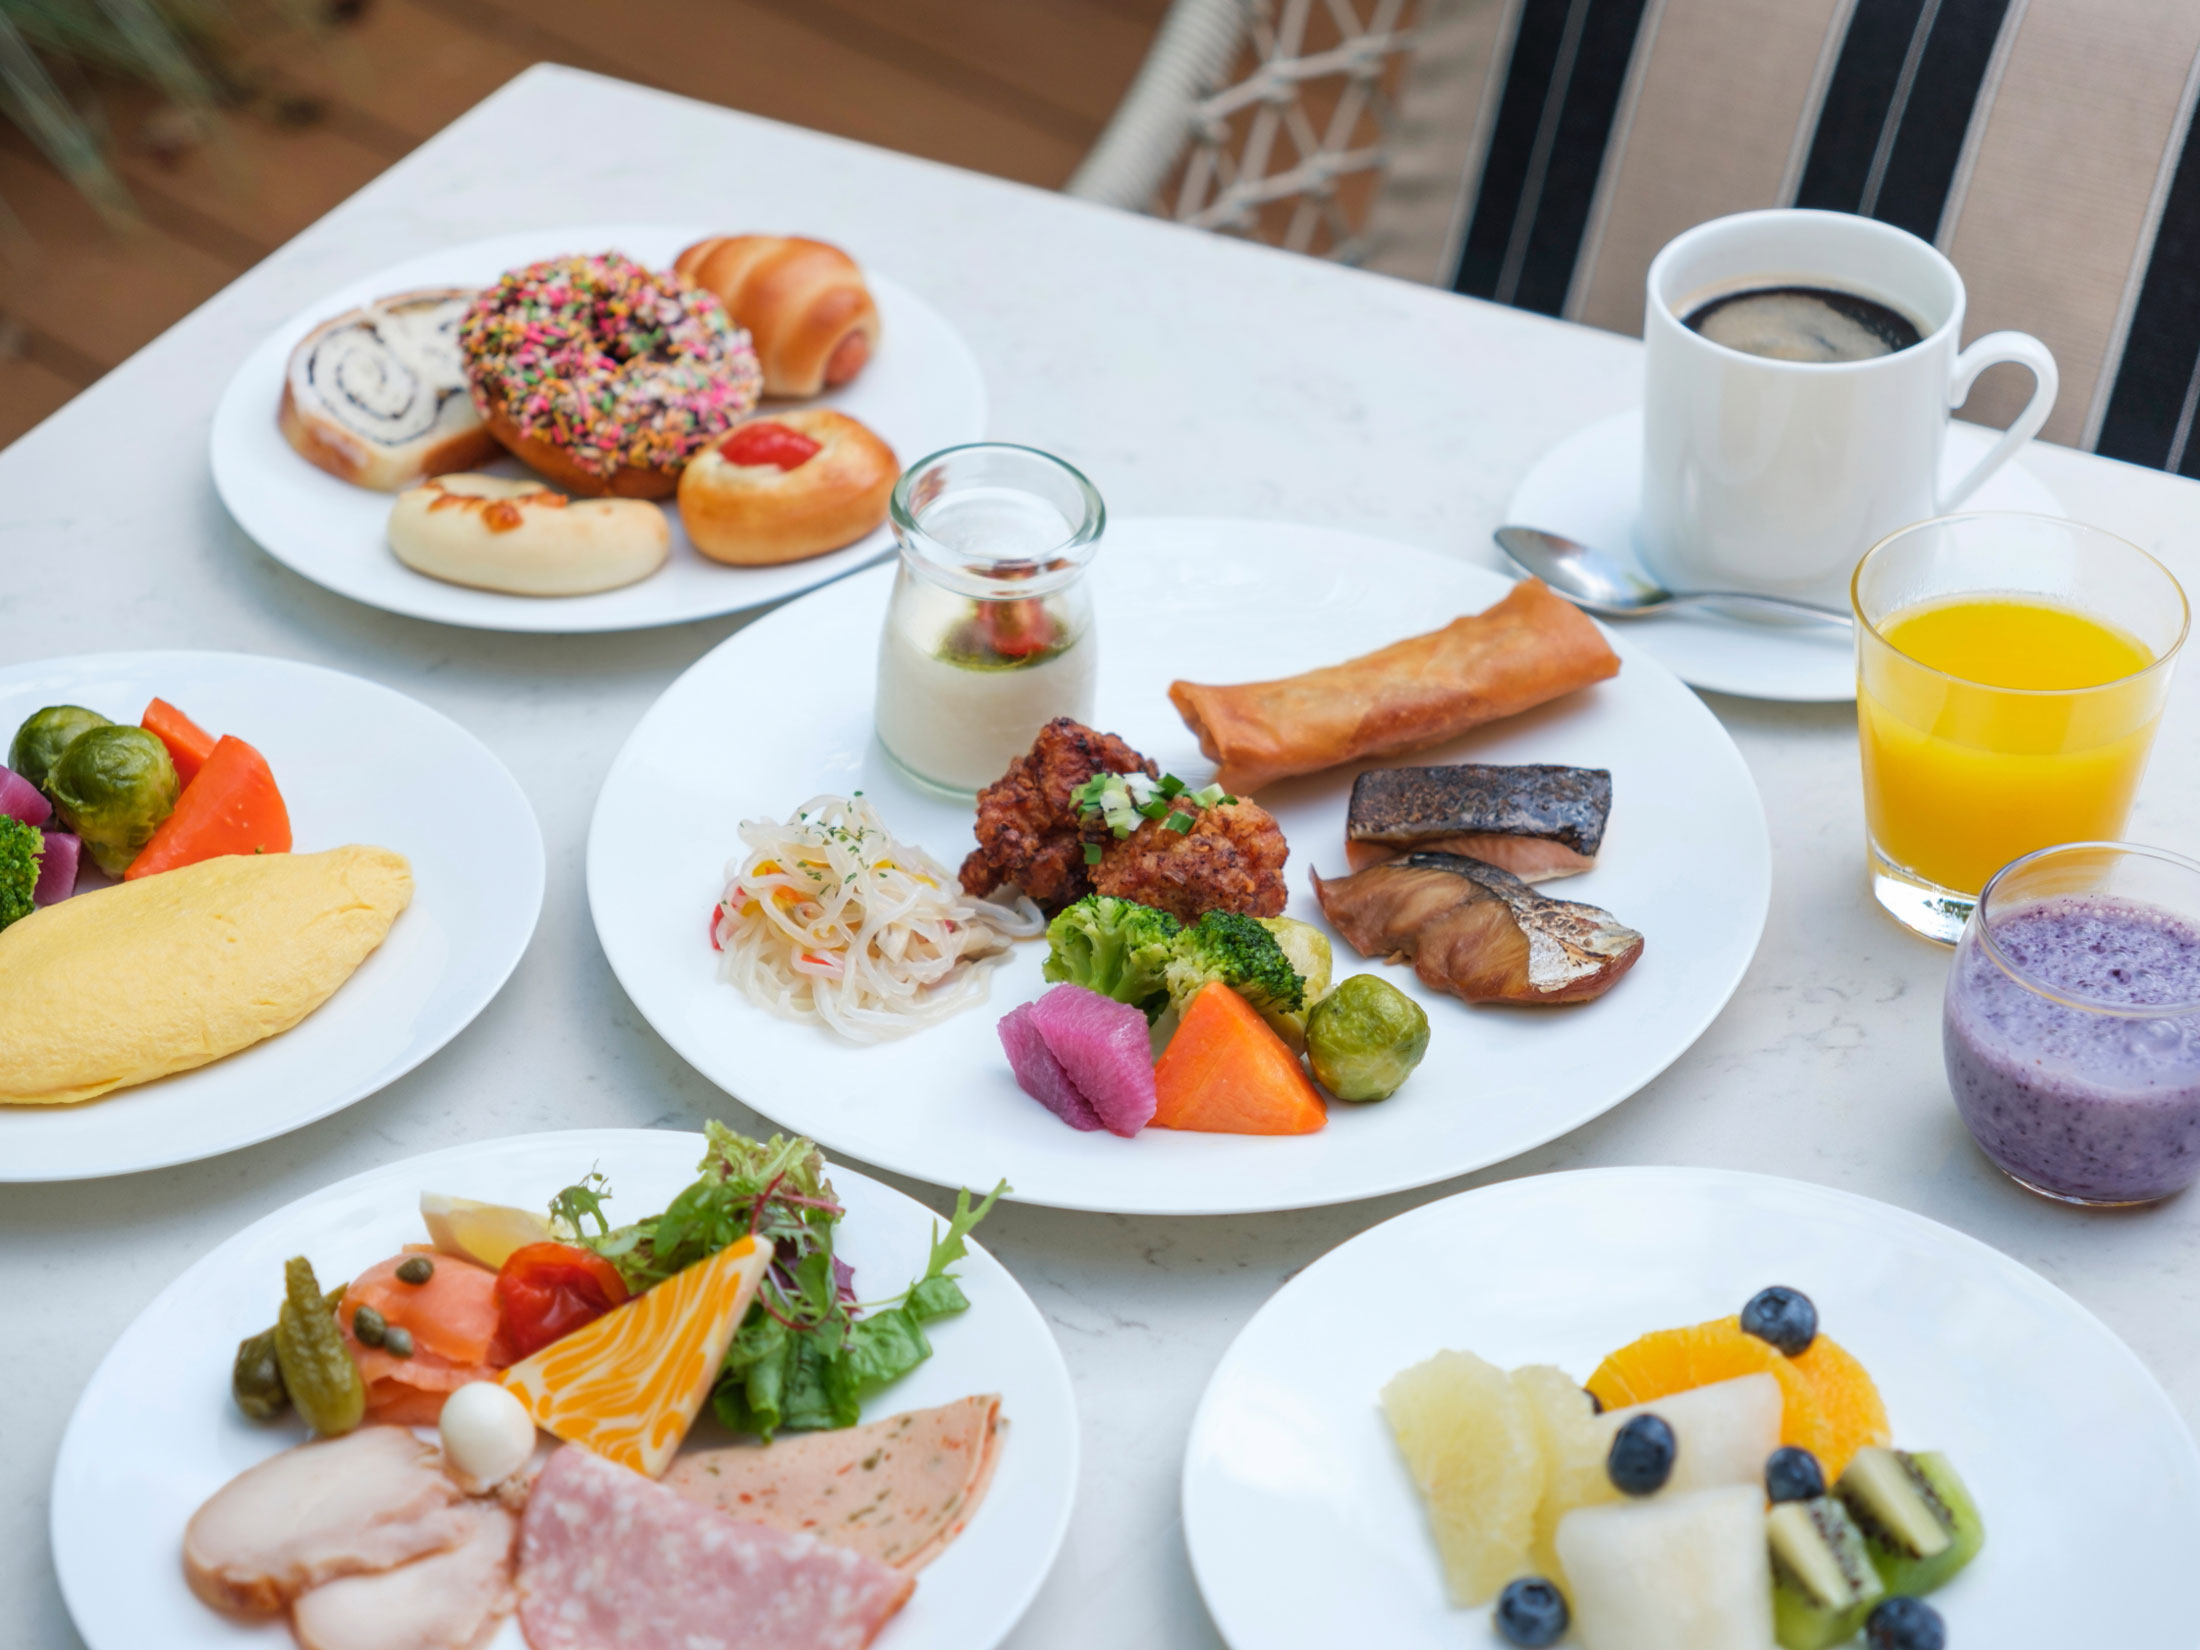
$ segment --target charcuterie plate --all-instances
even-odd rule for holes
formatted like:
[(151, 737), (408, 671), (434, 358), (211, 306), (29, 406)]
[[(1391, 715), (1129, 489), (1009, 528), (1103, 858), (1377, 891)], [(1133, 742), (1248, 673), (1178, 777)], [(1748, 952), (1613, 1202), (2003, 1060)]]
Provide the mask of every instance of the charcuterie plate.
[[(239, 1340), (265, 1327), (278, 1301), (285, 1259), (304, 1254), (325, 1279), (346, 1278), (423, 1236), (419, 1202), (426, 1191), (539, 1210), (561, 1189), (594, 1170), (610, 1184), (605, 1210), (614, 1223), (652, 1215), (695, 1179), (705, 1140), (691, 1133), (598, 1129), (480, 1142), (391, 1164), (317, 1192), (260, 1220), (191, 1266), (125, 1330), (86, 1387), (62, 1441), (51, 1495), (51, 1541), (62, 1590), (78, 1630), (92, 1650), (231, 1650), (290, 1642), (278, 1618), (249, 1622), (208, 1609), (186, 1586), (181, 1541), (192, 1512), (239, 1473), (307, 1437), (294, 1415), (254, 1423), (231, 1401), (231, 1363)], [(1038, 1310), (1000, 1264), (975, 1245), (952, 1267), (969, 1306), (927, 1325), (931, 1357), (864, 1400), (862, 1421), (997, 1393), (1003, 1426), (991, 1483), (958, 1537), (917, 1574), (913, 1595), (876, 1640), (878, 1650), (991, 1650), (1022, 1616), (1051, 1566), (1066, 1528), (1078, 1474), (1078, 1425), (1062, 1356)], [(924, 1271), (940, 1222), (930, 1210), (883, 1184), (831, 1165), (827, 1178), (845, 1213), (836, 1246), (867, 1301), (893, 1296)], [(518, 1619), (507, 1618), (493, 1641), (499, 1650), (522, 1650)], [(689, 1435), (687, 1448), (733, 1442), (706, 1422)]]

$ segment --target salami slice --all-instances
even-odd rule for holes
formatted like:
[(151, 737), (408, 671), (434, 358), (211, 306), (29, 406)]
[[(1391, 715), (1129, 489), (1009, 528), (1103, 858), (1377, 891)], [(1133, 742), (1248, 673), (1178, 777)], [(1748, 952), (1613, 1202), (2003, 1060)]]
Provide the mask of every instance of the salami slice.
[(911, 1578), (862, 1554), (800, 1534), (737, 1521), (575, 1445), (556, 1450), (531, 1490), (521, 1529), (520, 1621), (531, 1650), (660, 1650), (864, 1650), (914, 1590)]

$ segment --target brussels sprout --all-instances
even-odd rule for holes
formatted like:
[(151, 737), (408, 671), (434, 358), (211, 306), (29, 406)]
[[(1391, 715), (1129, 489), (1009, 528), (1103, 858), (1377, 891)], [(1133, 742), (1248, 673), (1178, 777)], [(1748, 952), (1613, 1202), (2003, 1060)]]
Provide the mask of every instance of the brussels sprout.
[(1349, 1101), (1382, 1100), (1397, 1091), (1424, 1057), (1429, 1041), (1429, 1021), (1417, 1003), (1377, 975), (1365, 974), (1348, 977), (1314, 1006), (1307, 1023), (1308, 1059), (1317, 1080), (1335, 1097)]
[(108, 725), (87, 729), (68, 744), (48, 777), (47, 788), (65, 825), (79, 836), (102, 870), (119, 877), (174, 808), (181, 787), (167, 748), (156, 736), (139, 727)]
[(91, 728), (111, 725), (108, 718), (78, 705), (49, 706), (36, 712), (19, 727), (9, 750), (7, 766), (33, 785), (45, 789), (50, 773), (63, 751), (79, 734)]

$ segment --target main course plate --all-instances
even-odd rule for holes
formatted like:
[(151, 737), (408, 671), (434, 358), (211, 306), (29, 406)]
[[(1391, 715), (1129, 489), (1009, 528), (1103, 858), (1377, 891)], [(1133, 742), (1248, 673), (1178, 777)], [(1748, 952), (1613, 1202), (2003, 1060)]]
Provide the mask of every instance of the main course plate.
[[(209, 1610), (188, 1591), (180, 1555), (183, 1529), (196, 1507), (239, 1472), (305, 1436), (294, 1422), (255, 1424), (239, 1413), (228, 1392), (236, 1342), (270, 1321), (287, 1257), (305, 1254), (325, 1278), (347, 1277), (422, 1236), (417, 1199), (426, 1190), (539, 1209), (561, 1188), (596, 1168), (610, 1181), (612, 1221), (651, 1215), (694, 1178), (705, 1144), (697, 1133), (590, 1129), (479, 1142), (390, 1164), (303, 1198), (235, 1235), (175, 1280), (124, 1332), (87, 1385), (60, 1445), (50, 1510), (52, 1544), (63, 1595), (89, 1650), (225, 1650), (290, 1642), (280, 1625), (245, 1624)], [(878, 1638), (878, 1650), (988, 1650), (1006, 1636), (1037, 1593), (1065, 1534), (1078, 1476), (1078, 1425), (1067, 1369), (1043, 1317), (1006, 1270), (975, 1242), (955, 1269), (970, 1307), (927, 1328), (934, 1355), (865, 1403), (864, 1420), (998, 1392), (1005, 1426), (999, 1467), (968, 1529), (919, 1578), (914, 1597)], [(921, 1203), (835, 1164), (827, 1174), (846, 1211), (835, 1246), (871, 1295), (891, 1295), (921, 1273), (938, 1218)], [(518, 1625), (508, 1618), (490, 1650), (523, 1650)]]
[[(972, 844), (972, 808), (919, 791), (896, 773), (873, 737), (873, 655), (893, 572), (880, 568), (814, 593), (752, 624), (697, 662), (645, 715), (609, 772), (591, 826), (587, 876), (598, 936), (628, 996), (670, 1044), (715, 1083), (776, 1120), (856, 1157), (947, 1186), (1009, 1180), (1019, 1200), (1139, 1214), (1238, 1212), (1344, 1202), (1440, 1180), (1516, 1155), (1596, 1117), (1649, 1082), (1696, 1039), (1724, 1005), (1753, 954), (1766, 914), (1771, 864), (1762, 807), (1738, 750), (1699, 699), (1622, 634), (1613, 639), (1625, 664), (1616, 678), (1408, 761), (1560, 762), (1612, 770), (1612, 826), (1596, 868), (1544, 891), (1605, 906), (1648, 937), (1642, 960), (1606, 998), (1574, 1008), (1472, 1008), (1424, 989), (1408, 970), (1361, 960), (1336, 939), (1338, 976), (1373, 968), (1423, 1001), (1433, 1026), (1427, 1061), (1392, 1100), (1332, 1108), (1320, 1133), (1285, 1139), (1147, 1131), (1132, 1139), (1071, 1131), (1016, 1087), (994, 1028), (1000, 1014), (1041, 992), (1044, 943), (1023, 944), (993, 974), (991, 1002), (902, 1041), (851, 1048), (820, 1028), (778, 1020), (718, 980), (706, 925), (746, 818), (782, 818), (818, 794), (865, 792), (891, 831), (953, 867)], [(1099, 670), (1097, 722), (1196, 787), (1213, 771), (1165, 697), (1169, 680), (1254, 681), (1339, 661), (1489, 606), (1510, 587), (1502, 576), (1436, 554), (1348, 532), (1257, 521), (1154, 518), (1113, 523), (1094, 567)], [(1290, 915), (1320, 923), (1306, 871), (1342, 872), (1344, 811), (1354, 767), (1270, 787), (1259, 796), (1289, 837)]]
[(1730, 1315), (1767, 1284), (1796, 1286), (1814, 1299), (1823, 1329), (1868, 1369), (1884, 1398), (1897, 1447), (1946, 1452), (1973, 1493), (1988, 1535), (1981, 1555), (1933, 1598), (1954, 1645), (2170, 1644), (2190, 1635), (2186, 1567), (2200, 1535), (2200, 1453), (2168, 1397), (2127, 1346), (2063, 1292), (1980, 1242), (1906, 1211), (1829, 1188), (1726, 1170), (1628, 1168), (1552, 1174), (1491, 1185), (1416, 1209), (1350, 1240), (1296, 1276), (1252, 1318), (1218, 1366), (1193, 1421), (1183, 1477), (1183, 1518), (1193, 1569), (1215, 1622), (1233, 1650), (1322, 1650), (1359, 1643), (1427, 1650), (1496, 1642), (1487, 1611), (1449, 1607), (1424, 1511), (1377, 1402), (1391, 1376), (1443, 1349), (1468, 1350), (1501, 1367), (1552, 1363), (1583, 1379), (1608, 1352), (1644, 1332)]
[[(216, 488), (235, 520), (264, 550), (296, 572), (342, 595), (399, 614), (482, 629), (555, 633), (617, 631), (676, 623), (757, 607), (839, 577), (891, 547), (884, 525), (853, 546), (814, 558), (771, 567), (728, 567), (709, 561), (689, 544), (669, 499), (673, 556), (664, 568), (633, 585), (592, 595), (543, 598), (472, 589), (426, 577), (399, 562), (385, 539), (393, 494), (351, 485), (312, 466), (289, 445), (275, 421), (289, 357), (299, 340), (320, 322), (367, 301), (422, 287), (490, 284), (506, 271), (546, 257), (617, 250), (654, 269), (668, 269), (679, 250), (715, 230), (661, 225), (581, 225), (481, 239), (404, 261), (333, 291), (275, 330), (245, 358), (222, 396), (213, 421), (210, 454)], [(987, 394), (975, 359), (959, 332), (923, 299), (868, 266), (868, 248), (854, 247), (879, 310), (883, 329), (877, 355), (850, 384), (813, 399), (763, 402), (758, 411), (817, 405), (833, 407), (867, 424), (890, 445), (905, 466), (941, 448), (978, 439), (984, 433)], [(488, 465), (493, 473), (528, 474), (515, 460)]]
[[(42, 706), (76, 703), (128, 723), (156, 696), (167, 699), (214, 733), (233, 733), (264, 753), (284, 796), (301, 854), (356, 844), (389, 848), (409, 858), (414, 896), (383, 942), (329, 1000), (294, 1028), (203, 1067), (72, 1105), (0, 1106), (0, 1182), (72, 1179), (149, 1169), (235, 1150), (318, 1120), (383, 1088), (428, 1058), (467, 1026), (504, 985), (532, 937), (544, 895), (544, 847), (534, 812), (510, 772), (485, 746), (447, 717), (391, 689), (321, 667), (261, 656), (179, 651), (84, 656), (27, 663), (0, 671), (0, 741)], [(423, 798), (454, 803), (466, 822), (458, 830)]]

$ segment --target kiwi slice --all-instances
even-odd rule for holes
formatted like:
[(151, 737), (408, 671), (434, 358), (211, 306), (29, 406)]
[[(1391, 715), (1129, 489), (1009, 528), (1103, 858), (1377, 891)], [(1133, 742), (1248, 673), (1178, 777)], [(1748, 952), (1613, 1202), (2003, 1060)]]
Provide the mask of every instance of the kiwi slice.
[(1984, 1543), (1984, 1526), (1963, 1481), (1943, 1455), (1935, 1452), (1913, 1453), (1869, 1446), (1858, 1451), (1833, 1490), (1862, 1532), (1873, 1565), (1889, 1594), (1920, 1596), (1944, 1584), (1975, 1556)]
[(1863, 1535), (1840, 1502), (1828, 1496), (1774, 1505), (1766, 1521), (1772, 1570), (1775, 1636), (1784, 1650), (1825, 1650), (1854, 1636), (1885, 1590), (1870, 1560)]

